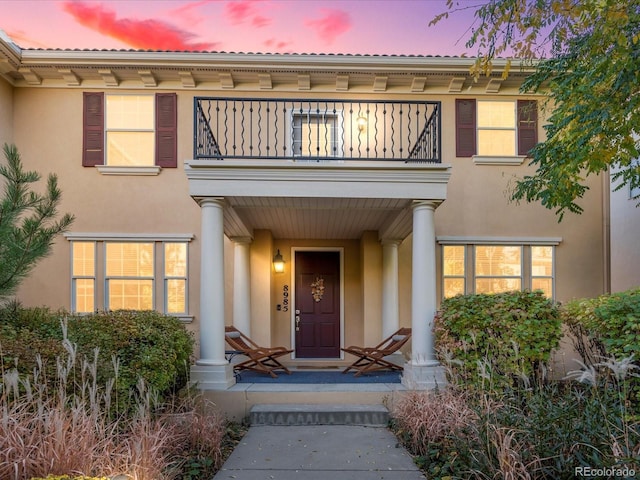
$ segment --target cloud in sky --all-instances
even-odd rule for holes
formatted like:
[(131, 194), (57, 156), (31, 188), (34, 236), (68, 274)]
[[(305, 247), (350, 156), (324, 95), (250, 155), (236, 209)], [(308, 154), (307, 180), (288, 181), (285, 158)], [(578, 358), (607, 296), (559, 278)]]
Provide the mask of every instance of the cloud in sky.
[(226, 2), (224, 8), (225, 14), (230, 21), (235, 24), (250, 22), (252, 26), (260, 28), (271, 24), (271, 19), (263, 15), (259, 12), (258, 3), (254, 0), (233, 0), (235, 1)]
[(264, 41), (263, 43), (269, 51), (282, 51), (286, 49), (293, 44), (291, 41), (284, 41), (278, 40), (274, 38), (271, 38)]
[(335, 9), (323, 10), (323, 16), (318, 19), (306, 20), (304, 24), (315, 30), (317, 35), (326, 43), (329, 44), (333, 43), (336, 37), (350, 30), (352, 26), (350, 15), (346, 11)]
[(171, 16), (178, 17), (182, 19), (190, 25), (196, 25), (201, 23), (206, 17), (201, 15), (197, 10), (201, 7), (211, 4), (213, 0), (198, 0), (200, 1), (189, 2), (181, 5), (170, 12)]
[(192, 42), (194, 35), (189, 32), (180, 29), (164, 21), (151, 19), (137, 20), (139, 19), (117, 18), (115, 12), (104, 7), (100, 4), (90, 4), (74, 1), (67, 1), (62, 4), (63, 10), (71, 15), (76, 21), (84, 26), (100, 33), (117, 39), (135, 48), (142, 49), (173, 50), (187, 50), (194, 51), (215, 49), (217, 44), (213, 42)]

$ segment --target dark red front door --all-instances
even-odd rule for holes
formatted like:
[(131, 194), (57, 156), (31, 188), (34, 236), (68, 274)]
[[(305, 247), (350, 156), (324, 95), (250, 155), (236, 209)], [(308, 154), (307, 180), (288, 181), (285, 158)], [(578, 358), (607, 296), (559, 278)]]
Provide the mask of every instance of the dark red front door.
[(339, 252), (312, 252), (300, 251), (295, 253), (296, 289), (295, 320), (296, 358), (338, 358), (340, 354), (340, 256)]

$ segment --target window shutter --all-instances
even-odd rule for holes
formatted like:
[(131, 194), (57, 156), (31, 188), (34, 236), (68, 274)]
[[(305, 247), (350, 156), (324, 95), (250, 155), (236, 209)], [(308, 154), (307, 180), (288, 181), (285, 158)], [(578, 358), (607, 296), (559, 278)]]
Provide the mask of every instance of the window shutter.
[(167, 94), (156, 94), (156, 165), (165, 168), (177, 168), (177, 96), (174, 92)]
[(529, 151), (538, 143), (537, 134), (537, 102), (534, 100), (517, 100), (517, 107), (518, 129), (518, 155), (528, 155)]
[(86, 167), (90, 167), (104, 164), (104, 93), (100, 92), (84, 92), (83, 97), (83, 144), (82, 165)]
[(476, 101), (473, 99), (456, 99), (456, 157), (470, 157), (476, 154)]

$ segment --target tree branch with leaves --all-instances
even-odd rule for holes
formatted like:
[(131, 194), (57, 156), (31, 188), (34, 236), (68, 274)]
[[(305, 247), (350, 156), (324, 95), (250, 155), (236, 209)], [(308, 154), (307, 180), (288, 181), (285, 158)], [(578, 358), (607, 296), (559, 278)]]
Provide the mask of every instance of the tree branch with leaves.
[(59, 220), (57, 210), (61, 196), (56, 175), (50, 174), (47, 179), (46, 191), (42, 194), (32, 191), (31, 186), (42, 178), (36, 171), (24, 171), (21, 158), (15, 145), (4, 144), (3, 148), (6, 164), (0, 165), (0, 176), (4, 181), (4, 187), (0, 201), (0, 300), (5, 299), (15, 293), (19, 285), (31, 272), (38, 261), (49, 255), (56, 236), (68, 230), (75, 219), (71, 214), (64, 214)]
[[(546, 127), (546, 140), (540, 143), (530, 152), (531, 163), (536, 169), (535, 174), (516, 179), (510, 193), (512, 201), (539, 202), (547, 208), (554, 210), (561, 221), (566, 212), (583, 213), (579, 201), (589, 189), (586, 177), (610, 171), (617, 189), (627, 186), (633, 189), (640, 186), (640, 43), (640, 0), (487, 0), (474, 5), (476, 19), (466, 46), (477, 48), (477, 58), (471, 70), (474, 77), (491, 74), (493, 59), (508, 54), (535, 70), (521, 85), (521, 92), (541, 92), (547, 96), (550, 115)], [(457, 11), (470, 8), (470, 3), (447, 0), (448, 11), (434, 18), (431, 24), (441, 21)], [(508, 75), (510, 64), (508, 60), (504, 75)]]

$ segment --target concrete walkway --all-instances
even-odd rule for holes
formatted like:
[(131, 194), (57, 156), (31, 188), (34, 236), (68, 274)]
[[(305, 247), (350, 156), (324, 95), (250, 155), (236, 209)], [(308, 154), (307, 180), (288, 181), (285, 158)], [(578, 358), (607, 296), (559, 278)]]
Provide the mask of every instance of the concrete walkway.
[(213, 480), (300, 480), (416, 480), (425, 478), (413, 462), (412, 458), (387, 428), (344, 425), (298, 425), (292, 426), (252, 426)]

